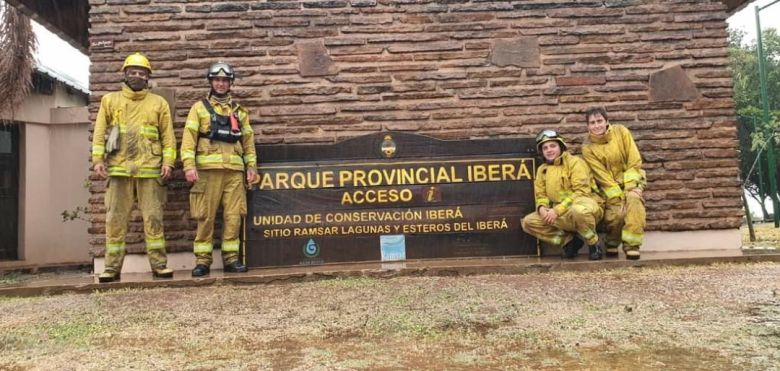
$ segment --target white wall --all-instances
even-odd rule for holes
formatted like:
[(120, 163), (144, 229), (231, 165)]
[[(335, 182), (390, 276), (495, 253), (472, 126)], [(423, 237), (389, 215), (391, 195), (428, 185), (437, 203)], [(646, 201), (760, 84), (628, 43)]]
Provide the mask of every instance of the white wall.
[(87, 206), (90, 194), (84, 185), (89, 175), (89, 151), (88, 132), (90, 124), (88, 119), (87, 96), (71, 94), (58, 82), (53, 95), (31, 95), (15, 111), (12, 119), (21, 125), (20, 136), (19, 257), (18, 265), (33, 266), (68, 264), (88, 264), (93, 260), (89, 254), (88, 233), (89, 222), (83, 220), (63, 221), (61, 212)]
[(89, 148), (85, 134), (89, 127), (89, 123), (49, 125), (27, 123), (25, 127), (23, 139), (24, 143), (22, 184), (20, 188), (25, 190), (20, 203), (23, 223), (20, 223), (20, 258), (28, 264), (37, 264), (87, 263), (91, 262), (87, 230), (89, 223), (80, 219), (64, 222), (61, 215), (64, 210), (74, 210), (88, 205), (89, 193), (84, 184), (89, 174), (88, 161)]

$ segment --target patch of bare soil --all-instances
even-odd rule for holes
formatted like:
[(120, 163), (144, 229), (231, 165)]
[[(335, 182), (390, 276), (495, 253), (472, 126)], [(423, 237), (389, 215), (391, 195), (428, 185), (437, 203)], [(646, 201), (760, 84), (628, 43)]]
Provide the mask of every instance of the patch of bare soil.
[(780, 354), (780, 263), (758, 263), (648, 269), (460, 277), (406, 277), (387, 279), (352, 278), (278, 285), (197, 287), (142, 290), (119, 290), (87, 295), (0, 299), (0, 369), (29, 370), (167, 369), (188, 370), (361, 370), (439, 369), (458, 370), (562, 370), (733, 370), (778, 369)]

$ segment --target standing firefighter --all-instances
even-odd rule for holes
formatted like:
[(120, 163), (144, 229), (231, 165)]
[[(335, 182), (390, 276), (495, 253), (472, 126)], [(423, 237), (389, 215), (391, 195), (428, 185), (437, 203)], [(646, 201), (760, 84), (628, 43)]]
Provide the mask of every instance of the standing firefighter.
[(583, 146), (583, 157), (592, 169), (596, 182), (607, 198), (604, 222), (607, 232), (606, 242), (607, 256), (617, 256), (621, 240), (627, 259), (636, 260), (640, 258), (640, 246), (643, 240), (645, 224), (645, 210), (643, 191), (646, 185), (645, 173), (642, 169), (642, 159), (630, 131), (622, 125), (610, 125), (606, 110), (600, 107), (594, 107), (585, 112), (589, 134)]
[(228, 64), (219, 62), (212, 65), (206, 73), (211, 89), (206, 99), (196, 102), (190, 110), (183, 133), (181, 155), (187, 181), (194, 183), (190, 191), (190, 214), (198, 223), (193, 249), (196, 259), (196, 265), (192, 272), (193, 277), (209, 275), (212, 259), (214, 224), (218, 207), (223, 204), (223, 228), (221, 248), (225, 272), (246, 272), (247, 268), (238, 260), (240, 221), (247, 211), (245, 182), (252, 183), (257, 179), (254, 134), (248, 120), (248, 111), (232, 100), (230, 90), (235, 77), (233, 68)]
[(154, 277), (172, 278), (174, 272), (167, 267), (163, 223), (163, 207), (166, 197), (166, 188), (163, 181), (171, 176), (176, 154), (176, 144), (169, 106), (163, 98), (147, 90), (151, 69), (148, 59), (139, 52), (126, 57), (122, 69), (124, 79), (121, 91), (109, 93), (102, 98), (93, 133), (92, 158), (96, 175), (102, 178), (108, 177), (105, 197), (106, 215), (106, 238), (105, 271), (98, 276), (100, 282), (109, 282), (119, 279), (126, 250), (125, 243), (128, 221), (134, 201), (137, 200), (143, 218), (146, 249)]
[(573, 234), (577, 234), (589, 247), (589, 260), (600, 260), (603, 254), (598, 244), (598, 237), (595, 226), (602, 216), (603, 212), (591, 190), (592, 180), (590, 171), (586, 163), (580, 158), (568, 152), (564, 139), (555, 130), (543, 130), (536, 137), (537, 149), (543, 156), (545, 163), (541, 165), (537, 171), (534, 185), (536, 205), (536, 211), (524, 217), (521, 224), (525, 232), (545, 242), (562, 247), (562, 258), (573, 259), (582, 245)]

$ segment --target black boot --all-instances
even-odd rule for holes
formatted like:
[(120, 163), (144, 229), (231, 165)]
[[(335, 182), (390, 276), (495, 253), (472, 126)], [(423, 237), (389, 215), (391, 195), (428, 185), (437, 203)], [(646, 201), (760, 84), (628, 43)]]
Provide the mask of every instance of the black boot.
[(202, 264), (198, 264), (192, 271), (192, 276), (195, 277), (199, 277), (209, 275), (211, 269), (207, 266)]
[(562, 247), (562, 259), (573, 259), (577, 256), (579, 249), (584, 245), (583, 241), (576, 237), (574, 237), (570, 242)]
[(590, 245), (589, 248), (589, 260), (601, 260), (604, 254), (602, 248), (597, 244), (595, 245)]
[(243, 273), (248, 271), (247, 267), (239, 262), (240, 261), (235, 261), (233, 262), (228, 264), (224, 266), (224, 272), (235, 273)]

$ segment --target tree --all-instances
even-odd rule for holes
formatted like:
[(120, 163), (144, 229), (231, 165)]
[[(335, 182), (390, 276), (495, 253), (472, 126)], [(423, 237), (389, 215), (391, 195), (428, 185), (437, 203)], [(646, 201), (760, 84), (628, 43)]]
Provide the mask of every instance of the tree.
[(32, 85), (32, 78), (35, 61), (34, 56), (37, 45), (36, 38), (31, 26), (30, 19), (21, 13), (17, 9), (3, 1), (0, 1), (0, 50), (4, 51), (0, 55), (0, 98), (0, 114), (8, 112), (13, 116), (13, 111), (30, 92)]
[[(766, 147), (769, 143), (769, 133), (776, 133), (780, 127), (780, 68), (780, 36), (775, 29), (770, 28), (762, 31), (762, 40), (764, 47), (768, 97), (770, 112), (770, 123), (764, 123), (760, 94), (760, 85), (756, 42), (744, 43), (745, 32), (729, 30), (729, 50), (730, 64), (734, 85), (734, 98), (739, 119), (738, 131), (741, 157), (741, 177), (750, 196), (760, 203), (765, 220), (769, 217), (764, 203), (769, 197), (768, 166), (773, 166), (780, 172), (777, 164), (767, 164), (765, 155)], [(775, 140), (775, 153), (780, 153), (780, 147)], [(755, 161), (760, 152), (761, 160)]]

